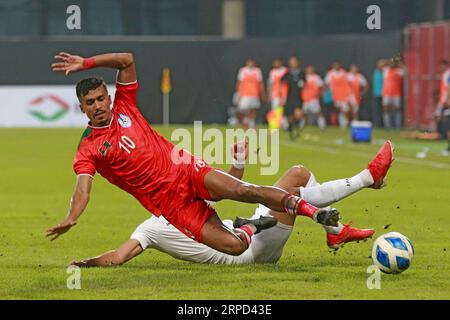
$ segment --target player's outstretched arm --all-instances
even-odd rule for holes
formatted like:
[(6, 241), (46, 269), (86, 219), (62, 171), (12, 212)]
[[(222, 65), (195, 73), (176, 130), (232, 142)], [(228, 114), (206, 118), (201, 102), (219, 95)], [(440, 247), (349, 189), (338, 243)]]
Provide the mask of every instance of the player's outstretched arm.
[(76, 225), (78, 219), (83, 212), (86, 207), (88, 203), (92, 186), (92, 177), (87, 175), (81, 175), (77, 177), (77, 182), (75, 191), (72, 196), (68, 215), (66, 219), (56, 226), (48, 229), (46, 237), (51, 237), (50, 240), (52, 241), (56, 239), (61, 235), (69, 231), (72, 227)]
[(129, 53), (110, 53), (98, 55), (86, 58), (64, 52), (61, 52), (55, 56), (56, 62), (51, 65), (54, 72), (63, 72), (67, 75), (72, 72), (80, 71), (98, 67), (103, 67), (117, 69), (118, 71), (117, 81), (123, 83), (130, 83), (136, 81), (136, 72), (133, 54)]
[(137, 240), (131, 239), (121, 245), (118, 249), (117, 249), (106, 252), (96, 257), (81, 260), (72, 262), (70, 265), (74, 265), (80, 267), (106, 267), (110, 266), (121, 265), (125, 263), (138, 255), (143, 252), (143, 250), (140, 244)]

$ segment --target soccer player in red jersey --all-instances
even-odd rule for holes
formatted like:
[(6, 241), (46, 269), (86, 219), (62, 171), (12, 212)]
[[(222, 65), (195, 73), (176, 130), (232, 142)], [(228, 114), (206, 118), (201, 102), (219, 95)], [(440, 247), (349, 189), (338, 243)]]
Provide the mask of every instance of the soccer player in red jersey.
[[(233, 255), (239, 255), (248, 248), (253, 234), (269, 226), (256, 221), (232, 230), (225, 227), (214, 210), (203, 201), (228, 199), (252, 203), (260, 203), (273, 210), (285, 212), (292, 215), (304, 215), (324, 225), (338, 226), (339, 214), (336, 209), (319, 209), (311, 205), (301, 198), (276, 187), (260, 186), (244, 182), (224, 172), (211, 168), (203, 161), (181, 149), (175, 148), (173, 144), (153, 130), (140, 112), (135, 100), (138, 86), (133, 55), (128, 53), (112, 53), (86, 58), (62, 52), (55, 56), (56, 62), (52, 64), (52, 71), (69, 73), (97, 67), (118, 69), (115, 99), (113, 108), (110, 107), (112, 102), (103, 81), (98, 78), (87, 78), (77, 83), (76, 90), (81, 109), (90, 120), (87, 128), (83, 134), (76, 154), (73, 167), (77, 177), (76, 189), (72, 197), (68, 215), (64, 221), (48, 230), (48, 235), (53, 240), (73, 227), (88, 204), (93, 176), (97, 172), (113, 184), (133, 195), (145, 208), (157, 216), (161, 215), (179, 230), (189, 237), (219, 251)], [(380, 160), (378, 177), (374, 177), (374, 185), (381, 184), (392, 160), (392, 152), (387, 151)]]

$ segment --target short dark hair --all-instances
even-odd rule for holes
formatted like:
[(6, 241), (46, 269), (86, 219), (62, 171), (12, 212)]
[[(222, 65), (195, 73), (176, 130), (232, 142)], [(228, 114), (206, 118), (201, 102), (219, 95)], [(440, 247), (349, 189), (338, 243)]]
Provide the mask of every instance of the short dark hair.
[(448, 66), (449, 65), (449, 61), (446, 59), (442, 59), (440, 63), (442, 65)]
[(76, 95), (80, 101), (81, 97), (87, 95), (90, 90), (93, 90), (103, 85), (106, 90), (106, 84), (103, 79), (104, 78), (98, 77), (89, 77), (91, 78), (86, 78), (79, 81), (76, 85)]

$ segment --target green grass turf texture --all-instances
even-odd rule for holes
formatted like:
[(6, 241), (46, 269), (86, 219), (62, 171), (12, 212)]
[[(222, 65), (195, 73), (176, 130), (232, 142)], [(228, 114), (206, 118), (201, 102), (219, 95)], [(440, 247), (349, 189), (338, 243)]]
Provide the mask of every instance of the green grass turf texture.
[[(391, 231), (401, 232), (410, 238), (415, 247), (415, 257), (409, 270), (399, 275), (382, 274), (380, 290), (369, 290), (366, 285), (372, 241), (348, 244), (335, 254), (328, 252), (323, 228), (307, 219), (300, 216), (278, 264), (234, 266), (202, 265), (177, 260), (155, 250), (148, 250), (124, 266), (102, 269), (82, 269), (81, 274), (81, 290), (69, 290), (66, 286), (67, 277), (66, 268), (70, 261), (95, 255), (114, 248), (127, 239), (137, 225), (149, 217), (149, 213), (131, 196), (110, 184), (100, 176), (96, 175), (90, 202), (78, 225), (53, 243), (45, 237), (45, 230), (64, 219), (74, 186), (75, 176), (72, 170), (72, 160), (83, 129), (1, 129), (0, 238), (0, 299), (446, 299), (450, 297), (450, 158), (441, 157), (440, 151), (446, 148), (446, 142), (424, 142), (402, 139), (396, 132), (375, 131), (372, 143), (352, 143), (348, 132), (334, 127), (322, 133), (315, 128), (306, 127), (299, 139), (292, 143), (284, 131), (280, 136), (280, 167), (278, 176), (260, 176), (259, 165), (247, 165), (244, 179), (259, 184), (271, 184), (291, 165), (302, 164), (312, 171), (320, 182), (351, 176), (364, 168), (378, 149), (383, 139), (391, 138), (396, 146), (396, 159), (388, 177), (388, 186), (381, 190), (364, 190), (334, 205), (342, 212), (343, 222), (353, 221), (356, 227), (371, 227), (376, 229), (376, 236)], [(251, 215), (256, 205), (222, 201), (215, 206), (221, 218)], [(154, 127), (168, 138), (175, 127), (166, 128)], [(418, 159), (414, 156), (425, 148), (429, 149), (427, 159)]]

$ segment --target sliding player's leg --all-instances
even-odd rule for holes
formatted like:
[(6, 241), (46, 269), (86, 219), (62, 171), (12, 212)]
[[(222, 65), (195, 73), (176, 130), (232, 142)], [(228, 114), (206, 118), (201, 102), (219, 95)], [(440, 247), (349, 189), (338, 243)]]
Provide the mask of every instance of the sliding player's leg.
[[(379, 188), (383, 185), (386, 174), (393, 160), (392, 144), (388, 140), (381, 148), (375, 157), (370, 163), (367, 169), (356, 175), (350, 178), (337, 180), (319, 184), (312, 173), (303, 166), (295, 166), (289, 169), (277, 182), (275, 186), (285, 190), (293, 194), (299, 195), (312, 204), (319, 207), (327, 206), (348, 196), (366, 187)], [(257, 210), (253, 218), (257, 218), (262, 215), (269, 215), (275, 217), (279, 222), (276, 227), (266, 231), (259, 236), (255, 236), (252, 248), (256, 260), (261, 259), (269, 262), (263, 256), (270, 257), (269, 260), (281, 256), (282, 249), (289, 236), (295, 221), (295, 216), (288, 216), (283, 213), (270, 210), (266, 207), (260, 206)], [(354, 241), (363, 240), (373, 235), (374, 231), (370, 229), (359, 229), (353, 228), (349, 225), (342, 225), (340, 222), (337, 227), (324, 226), (327, 233), (327, 244), (332, 248), (338, 248), (347, 242)], [(263, 253), (259, 256), (258, 252)]]
[[(315, 176), (311, 173), (310, 178), (305, 186), (299, 187), (301, 195), (308, 194), (305, 197), (319, 204), (331, 204), (340, 200), (364, 188), (362, 186), (351, 192), (342, 192), (337, 195), (331, 187), (329, 186), (334, 184), (336, 189), (343, 187), (342, 182), (349, 179), (344, 179), (332, 181), (321, 184), (316, 181)], [(327, 238), (327, 245), (333, 249), (337, 249), (348, 242), (366, 240), (374, 234), (374, 229), (359, 229), (351, 227), (350, 224), (343, 224), (339, 222), (337, 227), (323, 226), (326, 232)], [(358, 175), (352, 178), (356, 179)]]
[(367, 169), (365, 169), (353, 177), (331, 181), (313, 186), (311, 184), (307, 187), (300, 187), (300, 196), (312, 204), (319, 207), (326, 207), (364, 188), (368, 187), (376, 189), (379, 189), (383, 187), (385, 182), (385, 178), (393, 160), (394, 160), (392, 143), (390, 141), (386, 141), (380, 149), (374, 158), (369, 164)]
[[(255, 236), (251, 248), (248, 250), (253, 250), (253, 255), (256, 262), (272, 262), (271, 259), (275, 262), (280, 258), (284, 246), (292, 230), (293, 225), (295, 221), (295, 217), (286, 218), (286, 215), (281, 212), (277, 212), (260, 205), (251, 219), (257, 218), (262, 215), (267, 215), (275, 217), (279, 222), (275, 227), (265, 231), (259, 235)], [(306, 189), (319, 187), (320, 185), (316, 180), (313, 174), (303, 166), (294, 166), (288, 170), (282, 178), (275, 185), (284, 188), (295, 194), (300, 194)], [(344, 225), (339, 222), (337, 227), (324, 226), (327, 236), (327, 245), (335, 250), (347, 242), (364, 240), (372, 236), (374, 231), (370, 229), (359, 229), (353, 228), (349, 225)], [(325, 188), (320, 194), (312, 199), (319, 205), (331, 197), (331, 188)], [(321, 200), (321, 196), (325, 198)], [(336, 201), (340, 200), (339, 197)]]
[(204, 177), (203, 184), (209, 194), (210, 200), (230, 199), (242, 202), (253, 203), (260, 203), (268, 207), (273, 210), (287, 213), (291, 215), (303, 215), (309, 217), (320, 224), (327, 225), (336, 226), (339, 219), (339, 214), (337, 210), (327, 209), (320, 209), (311, 205), (304, 200), (287, 192), (280, 188), (269, 186), (262, 186), (256, 185), (242, 181), (228, 174), (218, 170), (209, 170)]
[[(350, 178), (331, 181), (321, 184), (317, 183), (313, 174), (311, 173), (309, 181), (304, 187), (300, 187), (300, 196), (312, 204), (320, 207), (330, 205), (366, 187), (377, 189), (383, 187), (385, 178), (393, 160), (393, 150), (391, 141), (386, 141), (380, 149), (374, 159), (369, 163), (368, 168)], [(362, 230), (351, 228), (350, 225), (344, 225), (340, 224), (336, 227), (323, 226), (327, 232), (327, 242), (330, 247), (337, 248), (348, 242), (361, 240), (373, 235), (374, 231), (369, 229)]]

